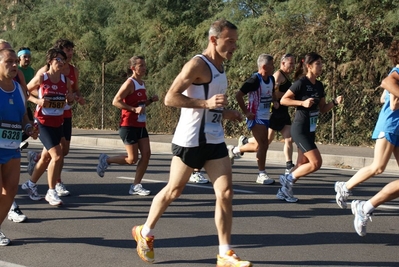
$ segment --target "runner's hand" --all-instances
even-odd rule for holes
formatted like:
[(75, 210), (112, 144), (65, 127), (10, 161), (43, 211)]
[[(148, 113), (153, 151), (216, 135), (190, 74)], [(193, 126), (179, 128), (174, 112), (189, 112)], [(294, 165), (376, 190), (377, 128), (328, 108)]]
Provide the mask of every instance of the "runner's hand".
[(217, 94), (215, 95), (209, 99), (206, 100), (206, 105), (208, 109), (213, 109), (222, 108), (226, 106), (227, 106), (228, 103), (226, 95), (222, 94)]
[(306, 108), (310, 108), (314, 103), (314, 98), (309, 98), (307, 99), (302, 102), (302, 106)]

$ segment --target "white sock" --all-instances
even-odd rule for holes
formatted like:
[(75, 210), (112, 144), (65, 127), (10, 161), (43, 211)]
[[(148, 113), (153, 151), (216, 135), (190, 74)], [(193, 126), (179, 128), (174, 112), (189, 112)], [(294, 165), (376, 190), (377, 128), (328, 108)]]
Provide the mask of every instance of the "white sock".
[(234, 147), (233, 149), (233, 153), (236, 154), (242, 153), (240, 151), (240, 148), (238, 147)]
[(141, 231), (142, 238), (143, 237), (153, 236), (153, 229), (150, 229), (145, 223)]
[(15, 201), (14, 200), (11, 207), (11, 211), (12, 210), (18, 207)]
[(33, 183), (30, 179), (28, 182), (29, 187), (34, 187), (36, 184), (37, 183)]
[(363, 212), (366, 214), (371, 214), (375, 209), (375, 207), (371, 204), (370, 200), (369, 200), (365, 202), (363, 206)]
[(351, 191), (347, 188), (346, 183), (345, 183), (343, 187), (344, 191), (349, 192)]
[(219, 255), (222, 256), (226, 255), (227, 251), (231, 250), (231, 247), (228, 243), (227, 245), (219, 245)]
[(52, 191), (52, 193), (56, 194), (56, 193), (55, 189), (48, 189), (48, 192), (51, 193)]
[(296, 179), (293, 173), (291, 173), (287, 176), (287, 180), (291, 182), (294, 182)]
[(259, 169), (259, 174), (263, 173), (266, 174), (265, 170), (261, 171)]

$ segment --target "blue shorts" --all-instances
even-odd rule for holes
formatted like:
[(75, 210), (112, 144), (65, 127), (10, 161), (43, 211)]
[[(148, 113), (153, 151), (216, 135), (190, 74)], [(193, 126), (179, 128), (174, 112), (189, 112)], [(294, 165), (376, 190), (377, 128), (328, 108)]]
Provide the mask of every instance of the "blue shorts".
[(4, 164), (11, 160), (11, 159), (20, 158), (21, 158), (21, 156), (20, 149), (8, 149), (0, 148), (0, 164)]
[(264, 125), (265, 125), (268, 130), (269, 126), (269, 120), (259, 120), (261, 119), (249, 120), (247, 119), (246, 121), (247, 127), (250, 131), (254, 126), (255, 124)]
[(377, 137), (373, 136), (373, 139), (378, 139), (385, 138), (388, 142), (392, 144), (396, 147), (399, 147), (399, 136), (391, 133), (380, 132)]

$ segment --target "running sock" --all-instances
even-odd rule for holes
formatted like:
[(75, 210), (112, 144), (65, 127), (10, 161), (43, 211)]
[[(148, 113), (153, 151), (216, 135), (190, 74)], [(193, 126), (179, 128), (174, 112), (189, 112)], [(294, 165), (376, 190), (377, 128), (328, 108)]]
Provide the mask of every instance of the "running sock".
[(266, 171), (265, 170), (261, 171), (259, 169), (259, 174), (263, 173), (266, 174)]
[(365, 202), (363, 206), (363, 212), (366, 214), (371, 214), (375, 209), (375, 207), (371, 204), (370, 200), (369, 200)]
[(226, 245), (219, 245), (219, 255), (221, 256), (225, 256), (227, 252), (227, 251), (231, 250), (231, 246), (228, 244)]
[(28, 182), (29, 187), (34, 187), (36, 184), (37, 183), (33, 183), (30, 179)]
[(11, 208), (11, 210), (13, 210), (18, 207), (15, 201), (13, 201)]
[(351, 191), (347, 188), (346, 183), (345, 183), (343, 187), (344, 191), (349, 192)]
[(234, 147), (233, 149), (233, 153), (236, 154), (237, 154), (241, 153), (239, 147)]
[(142, 229), (141, 232), (142, 237), (154, 236), (153, 235), (153, 229), (151, 229), (145, 224), (144, 224)]

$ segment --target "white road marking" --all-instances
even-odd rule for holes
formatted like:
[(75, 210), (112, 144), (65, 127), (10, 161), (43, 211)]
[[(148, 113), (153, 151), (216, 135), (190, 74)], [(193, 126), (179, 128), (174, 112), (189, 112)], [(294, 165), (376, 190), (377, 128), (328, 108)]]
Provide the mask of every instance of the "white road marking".
[[(195, 184), (187, 183), (186, 186), (202, 188), (210, 189), (213, 190), (213, 187), (208, 185), (208, 186), (197, 184)], [(258, 193), (258, 192), (246, 190), (237, 189), (233, 189), (234, 192), (244, 193), (253, 194)], [(144, 179), (142, 181), (157, 183), (164, 183), (166, 184), (167, 182), (162, 180)], [(122, 177), (117, 177), (117, 178), (130, 180), (134, 180), (134, 177), (128, 177), (120, 176)]]
[(19, 265), (3, 261), (0, 260), (0, 267), (25, 267), (27, 266)]
[[(379, 209), (386, 210), (399, 210), (399, 206), (397, 205), (391, 205), (383, 204), (376, 208), (379, 210)], [(346, 202), (349, 209), (350, 209), (351, 202)], [(334, 200), (332, 200), (328, 202), (332, 203), (336, 203), (336, 201)]]

